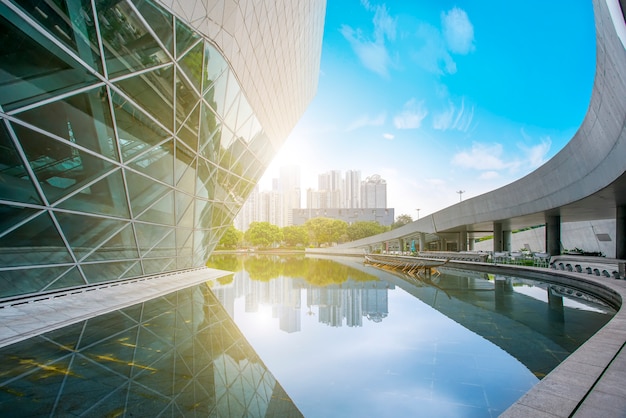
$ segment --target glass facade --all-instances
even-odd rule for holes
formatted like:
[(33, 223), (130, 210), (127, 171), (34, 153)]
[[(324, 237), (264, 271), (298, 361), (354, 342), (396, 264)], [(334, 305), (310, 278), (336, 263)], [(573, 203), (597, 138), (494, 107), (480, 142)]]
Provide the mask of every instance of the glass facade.
[(212, 41), (152, 0), (0, 0), (0, 299), (201, 266), (257, 182), (275, 151), (230, 65)]

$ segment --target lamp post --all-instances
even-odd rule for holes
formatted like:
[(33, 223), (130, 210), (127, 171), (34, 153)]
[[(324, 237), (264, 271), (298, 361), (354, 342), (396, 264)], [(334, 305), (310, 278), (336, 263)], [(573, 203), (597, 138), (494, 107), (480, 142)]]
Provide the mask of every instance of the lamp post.
[(417, 220), (419, 220), (419, 214), (420, 208), (418, 208), (416, 209), (417, 213)]
[(462, 200), (462, 194), (466, 192), (463, 190), (458, 190), (460, 191), (455, 192), (459, 194), (459, 202), (463, 201)]

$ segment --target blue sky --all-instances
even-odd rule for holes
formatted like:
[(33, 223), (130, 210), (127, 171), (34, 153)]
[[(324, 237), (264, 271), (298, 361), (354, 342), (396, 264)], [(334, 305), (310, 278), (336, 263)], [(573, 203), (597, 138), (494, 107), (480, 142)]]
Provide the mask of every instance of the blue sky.
[(328, 0), (317, 95), (286, 141), (261, 182), (261, 190), (268, 189), (268, 179), (276, 177), (280, 166), (295, 163), (301, 166), (302, 189), (317, 188), (317, 174), (331, 170), (360, 170), (362, 178), (379, 173), (388, 183), (388, 206), (395, 208), (395, 214), (426, 215), (458, 202), (460, 189), (464, 191), (462, 198), (467, 199), (512, 182), (543, 164), (563, 147), (577, 130), (587, 110), (595, 71), (595, 34), (592, 5), (590, 0), (564, 0), (511, 2), (499, 0), (469, 1), (408, 1)]

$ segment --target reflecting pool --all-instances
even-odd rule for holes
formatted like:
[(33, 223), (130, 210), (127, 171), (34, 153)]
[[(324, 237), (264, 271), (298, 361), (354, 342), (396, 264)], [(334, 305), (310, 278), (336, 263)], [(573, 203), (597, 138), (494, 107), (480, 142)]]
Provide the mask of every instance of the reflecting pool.
[(356, 258), (335, 259), (277, 256), (219, 256), (212, 257), (209, 266), (236, 272), (231, 275), (35, 337), (0, 349), (0, 416), (72, 416), (119, 417), (198, 416), (233, 417), (389, 417), (408, 416), (449, 417), (496, 417), (611, 318), (615, 311), (590, 296), (559, 286), (518, 278), (447, 269), (429, 279), (414, 278), (364, 265)]
[(308, 417), (355, 416), (495, 417), (500, 414), (610, 319), (615, 311), (588, 295), (568, 296), (569, 289), (520, 278), (441, 268), (441, 275), (421, 280), (366, 266), (359, 259), (213, 256), (212, 266), (238, 271), (230, 282), (214, 288), (214, 292), (250, 343), (304, 415)]

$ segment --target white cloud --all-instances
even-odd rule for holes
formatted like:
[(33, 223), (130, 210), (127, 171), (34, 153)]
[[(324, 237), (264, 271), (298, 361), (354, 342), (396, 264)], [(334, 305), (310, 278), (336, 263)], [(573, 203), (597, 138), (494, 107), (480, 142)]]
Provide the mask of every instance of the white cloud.
[(416, 129), (420, 127), (423, 120), (428, 114), (423, 101), (418, 102), (414, 99), (410, 99), (404, 106), (403, 111), (393, 118), (394, 126), (398, 129)]
[(488, 171), (481, 173), (481, 175), (479, 177), (480, 180), (492, 180), (497, 179), (501, 176), (500, 175), (497, 171)]
[(424, 42), (415, 54), (413, 54), (413, 59), (426, 70), (437, 75), (452, 74), (456, 73), (457, 69), (456, 64), (451, 54), (460, 54), (464, 55), (474, 51), (474, 33), (473, 26), (464, 10), (456, 7), (447, 12), (442, 12), (441, 17), (441, 30), (429, 24), (423, 23), (418, 26), (416, 36)]
[(469, 109), (466, 109), (464, 97), (461, 101), (460, 107), (458, 110), (452, 101), (449, 101), (447, 109), (443, 111), (433, 114), (433, 129), (444, 131), (449, 130), (457, 130), (463, 132), (467, 132), (473, 120), (474, 112), (474, 108), (473, 104)]
[(363, 127), (370, 126), (381, 126), (385, 123), (386, 119), (386, 115), (384, 112), (374, 117), (370, 117), (369, 115), (364, 115), (355, 120), (351, 123), (349, 125), (346, 129), (346, 131), (352, 131)]
[(384, 133), (383, 136), (383, 138), (389, 140), (393, 140), (395, 137), (396, 136), (390, 133)]
[(396, 20), (389, 15), (385, 5), (373, 7), (368, 1), (363, 1), (362, 4), (368, 11), (374, 11), (373, 24), (374, 24), (373, 39), (367, 38), (360, 29), (356, 30), (346, 25), (342, 25), (340, 32), (349, 43), (357, 56), (365, 67), (385, 77), (389, 77), (389, 68), (392, 64), (386, 45), (386, 40), (394, 41), (396, 33)]
[(456, 64), (449, 53), (446, 48), (445, 43), (439, 30), (433, 26), (428, 24), (421, 24), (418, 28), (417, 33), (417, 37), (423, 41), (422, 47), (416, 52), (412, 54), (415, 62), (427, 71), (439, 75), (456, 73)]
[(525, 158), (528, 162), (530, 167), (534, 168), (538, 167), (547, 161), (547, 155), (550, 150), (551, 146), (551, 139), (548, 137), (541, 139), (541, 143), (527, 148), (524, 144), (519, 146), (525, 154)]
[(474, 50), (474, 31), (473, 26), (464, 10), (455, 7), (448, 12), (441, 15), (443, 37), (449, 50), (453, 53), (465, 55)]
[(454, 155), (452, 159), (452, 164), (464, 168), (479, 170), (500, 170), (511, 166), (504, 162), (501, 157), (503, 152), (503, 146), (497, 143), (491, 144), (474, 143), (471, 149), (469, 150), (462, 151)]

